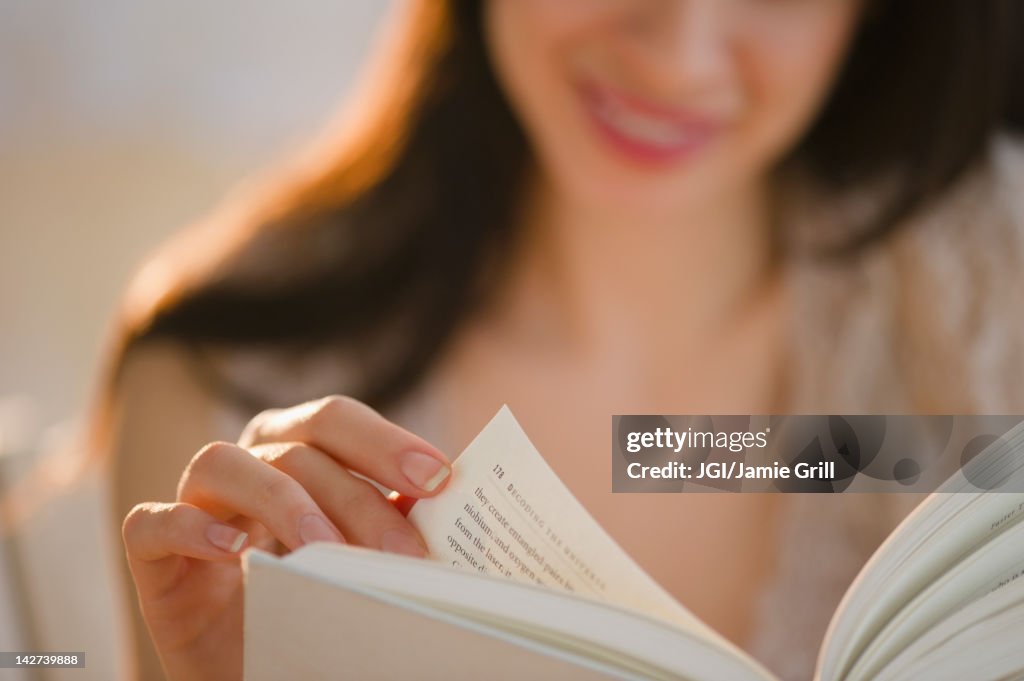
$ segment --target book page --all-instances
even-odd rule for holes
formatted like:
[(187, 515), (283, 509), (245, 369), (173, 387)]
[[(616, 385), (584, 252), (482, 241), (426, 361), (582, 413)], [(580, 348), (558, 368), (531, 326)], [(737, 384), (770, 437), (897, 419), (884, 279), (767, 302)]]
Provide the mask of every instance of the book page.
[(846, 676), (851, 679), (874, 679), (882, 668), (900, 652), (904, 650), (933, 626), (965, 607), (989, 594), (1003, 597), (1012, 595), (1012, 591), (999, 591), (1024, 574), (1024, 562), (1020, 555), (1020, 547), (1024, 545), (1024, 525), (1017, 524), (993, 539), (948, 570), (896, 614), (875, 637), (856, 661)]
[[(830, 625), (821, 656), (817, 677), (823, 679), (841, 678), (849, 670), (871, 641), (916, 596), (972, 553), (1024, 520), (1024, 494), (1010, 492), (982, 493), (964, 486), (963, 475), (958, 473), (914, 510), (873, 555), (846, 594)], [(1006, 435), (1006, 441), (993, 446), (970, 462), (970, 466), (998, 468), (1000, 479), (1005, 477), (1012, 489), (1018, 489), (1024, 474), (1024, 460), (1020, 455), (1024, 445), (1024, 426), (1017, 426)]]
[[(879, 674), (878, 681), (892, 681), (896, 679), (935, 678), (936, 658), (942, 656), (944, 650), (958, 656), (967, 658), (977, 665), (981, 657), (976, 645), (969, 648), (952, 642), (962, 639), (970, 632), (985, 628), (992, 628), (992, 633), (985, 637), (989, 642), (998, 639), (1007, 639), (1016, 642), (1017, 637), (1006, 634), (1015, 630), (1003, 626), (993, 627), (994, 623), (1006, 617), (1024, 618), (1024, 579), (1016, 579), (947, 617), (931, 628), (922, 636), (897, 654)], [(1004, 678), (1016, 673), (1024, 672), (1024, 661), (1019, 654), (1019, 644), (1016, 668), (1002, 669), (1000, 674), (990, 674), (988, 678)], [(922, 671), (925, 666), (933, 666), (931, 673)]]
[[(1019, 632), (1024, 631), (1024, 611), (1019, 608), (1008, 608), (974, 624), (943, 641), (941, 645), (893, 678), (899, 681), (916, 681), (920, 679), (931, 681), (985, 680), (1018, 681), (1024, 677)], [(871, 681), (883, 681), (881, 677)]]
[[(383, 602), (377, 610), (408, 609), (530, 647), (539, 646), (553, 655), (568, 656), (580, 664), (611, 673), (615, 678), (654, 681), (771, 681), (773, 676), (748, 657), (717, 645), (699, 633), (687, 632), (667, 622), (611, 604), (522, 581), (496, 577), (434, 561), (427, 561), (343, 544), (313, 543), (281, 558), (260, 552), (248, 552), (249, 573), (261, 566), (302, 575), (304, 581), (331, 584), (334, 588), (362, 593)], [(293, 609), (298, 608), (305, 622), (315, 617), (318, 609), (350, 622), (360, 616), (350, 609), (335, 609), (296, 603), (303, 581), (281, 588), (276, 597)], [(473, 669), (487, 669), (498, 661), (478, 656), (475, 647), (449, 649), (446, 653), (468, 664), (473, 655)], [(389, 635), (388, 644), (394, 649), (406, 649), (404, 642)], [(246, 617), (251, 599), (255, 602), (260, 596), (247, 586)], [(441, 643), (434, 632), (425, 637), (422, 627), (416, 637)], [(557, 674), (524, 675), (518, 678), (563, 678)], [(465, 678), (466, 673), (438, 677)], [(491, 679), (491, 672), (474, 674)], [(405, 678), (398, 673), (384, 678)]]
[(416, 502), (408, 516), (422, 535), (433, 558), (460, 568), (560, 589), (635, 610), (733, 647), (677, 602), (630, 558), (585, 510), (537, 452), (507, 407), (503, 407), (454, 463), (452, 475), (444, 492), (436, 497)]
[[(246, 583), (244, 659), (244, 681), (355, 679), (362, 681), (481, 678), (511, 680), (553, 678), (575, 681), (600, 681), (623, 678), (622, 674), (561, 650), (513, 637), (479, 626), (466, 626), (457, 618), (404, 603), (399, 606), (385, 594), (354, 588), (343, 588), (327, 579), (312, 579), (308, 571), (282, 569), (284, 559), (252, 549), (246, 555)], [(338, 545), (312, 544), (291, 555), (296, 556), (302, 552), (349, 549)], [(396, 654), (396, 642), (401, 642), (400, 654)]]

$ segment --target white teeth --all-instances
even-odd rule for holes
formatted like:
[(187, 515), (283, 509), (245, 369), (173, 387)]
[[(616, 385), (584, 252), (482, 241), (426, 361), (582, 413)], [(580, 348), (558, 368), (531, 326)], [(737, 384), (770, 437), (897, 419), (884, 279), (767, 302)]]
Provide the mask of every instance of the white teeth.
[(676, 146), (688, 142), (690, 136), (677, 126), (658, 118), (636, 112), (606, 98), (602, 98), (595, 109), (595, 113), (603, 122), (619, 131), (623, 135), (634, 139), (638, 142), (660, 146)]

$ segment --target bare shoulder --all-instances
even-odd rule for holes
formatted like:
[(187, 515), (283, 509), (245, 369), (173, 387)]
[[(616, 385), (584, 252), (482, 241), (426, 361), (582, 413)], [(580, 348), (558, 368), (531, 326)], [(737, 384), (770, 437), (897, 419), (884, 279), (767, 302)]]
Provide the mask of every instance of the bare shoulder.
[(995, 187), (1001, 198), (1008, 215), (1012, 219), (1019, 244), (1024, 244), (1024, 182), (1024, 136), (1001, 135), (995, 139), (990, 156), (991, 173)]
[(195, 361), (190, 351), (181, 344), (170, 341), (160, 341), (141, 344), (128, 350), (123, 359), (117, 389), (119, 396), (131, 395), (132, 397), (145, 398), (158, 392), (153, 389), (166, 382), (169, 387), (186, 390), (193, 394), (202, 392), (201, 383), (195, 375)]
[(184, 441), (214, 435), (223, 435), (227, 427), (229, 409), (223, 398), (216, 394), (209, 381), (203, 379), (203, 366), (192, 353), (181, 344), (165, 341), (144, 344), (126, 354), (115, 392), (115, 405), (123, 431), (127, 434), (141, 430)]
[(151, 342), (132, 349), (125, 356), (113, 398), (113, 418), (109, 452), (115, 476), (118, 510), (126, 513), (135, 503), (146, 500), (170, 500), (174, 498), (177, 480), (184, 467), (198, 449), (208, 442), (221, 439), (234, 439), (240, 426), (229, 407), (204, 381), (196, 358), (182, 345), (171, 342)]

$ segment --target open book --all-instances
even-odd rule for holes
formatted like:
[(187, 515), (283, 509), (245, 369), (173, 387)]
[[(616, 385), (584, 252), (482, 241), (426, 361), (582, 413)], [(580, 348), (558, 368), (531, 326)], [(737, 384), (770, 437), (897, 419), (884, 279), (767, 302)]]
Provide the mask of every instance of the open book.
[[(538, 454), (507, 408), (503, 408), (458, 458), (447, 488), (438, 497), (416, 503), (409, 516), (428, 544), (433, 561), (408, 558), (343, 545), (313, 544), (281, 558), (252, 549), (245, 556), (246, 582), (244, 669), (248, 681), (294, 679), (668, 679), (745, 681), (773, 679), (769, 671), (687, 611), (638, 566), (585, 511)], [(821, 680), (1024, 679), (1024, 578), (1024, 493), (978, 493), (960, 473), (918, 507), (889, 537), (858, 576), (835, 614), (820, 653), (817, 676)], [(1024, 474), (1024, 428), (1019, 427), (970, 463), (1015, 480)]]

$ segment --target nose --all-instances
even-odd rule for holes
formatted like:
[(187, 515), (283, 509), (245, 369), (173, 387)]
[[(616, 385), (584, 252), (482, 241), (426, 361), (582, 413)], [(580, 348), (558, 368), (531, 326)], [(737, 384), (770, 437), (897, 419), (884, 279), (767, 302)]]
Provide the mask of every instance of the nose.
[(691, 94), (711, 87), (729, 74), (731, 67), (731, 46), (723, 9), (728, 0), (636, 0), (629, 20), (632, 48), (637, 58), (643, 60), (646, 72), (660, 82), (651, 84), (670, 92)]

